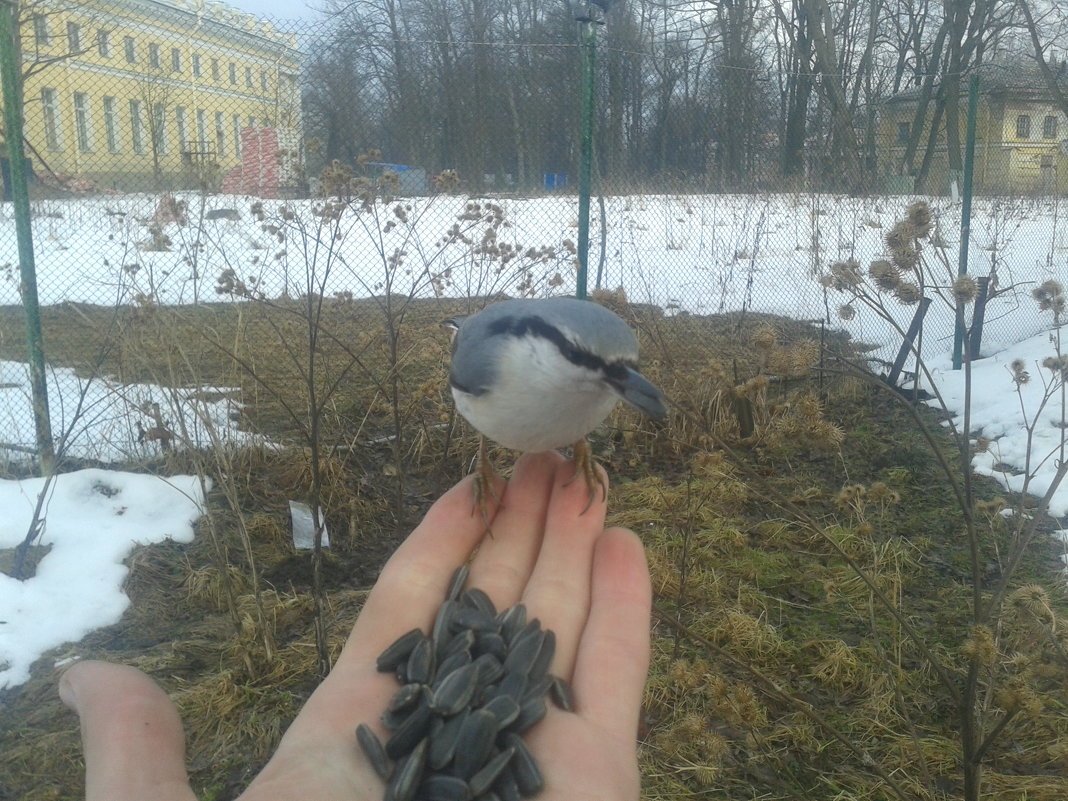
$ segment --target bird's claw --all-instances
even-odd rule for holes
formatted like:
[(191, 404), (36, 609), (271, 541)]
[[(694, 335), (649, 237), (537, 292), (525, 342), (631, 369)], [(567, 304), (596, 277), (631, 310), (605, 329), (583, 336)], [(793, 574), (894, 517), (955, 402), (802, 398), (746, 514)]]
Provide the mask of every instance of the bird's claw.
[(485, 436), (480, 438), (476, 467), (473, 479), (473, 501), (472, 516), (478, 511), (486, 527), (486, 531), (492, 538), (492, 532), (490, 525), (491, 498), (494, 509), (500, 504), (500, 499), (497, 494), (495, 481), (496, 475), (488, 455)]
[(575, 464), (575, 473), (567, 483), (569, 485), (581, 476), (585, 479), (589, 495), (588, 501), (582, 512), (582, 515), (591, 508), (600, 493), (601, 499), (606, 499), (608, 489), (607, 482), (603, 474), (599, 472), (588, 441), (584, 438), (574, 445), (573, 452), (573, 457)]

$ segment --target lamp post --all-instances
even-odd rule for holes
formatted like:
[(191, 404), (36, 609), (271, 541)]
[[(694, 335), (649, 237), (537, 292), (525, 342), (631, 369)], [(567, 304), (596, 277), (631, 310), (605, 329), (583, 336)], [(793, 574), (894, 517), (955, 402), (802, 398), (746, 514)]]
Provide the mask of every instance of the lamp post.
[(594, 95), (595, 77), (596, 26), (604, 24), (604, 16), (616, 0), (591, 0), (576, 5), (575, 18), (579, 25), (580, 48), (582, 57), (582, 77), (580, 131), (579, 198), (578, 242), (577, 251), (579, 266), (576, 281), (576, 297), (583, 299), (587, 297), (589, 250), (589, 219), (593, 149)]

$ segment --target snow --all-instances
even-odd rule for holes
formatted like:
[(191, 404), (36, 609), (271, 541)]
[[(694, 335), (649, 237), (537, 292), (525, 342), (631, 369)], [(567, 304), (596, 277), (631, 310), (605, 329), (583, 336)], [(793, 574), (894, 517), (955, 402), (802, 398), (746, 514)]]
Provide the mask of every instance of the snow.
[[(0, 572), (0, 688), (17, 686), (29, 678), (31, 664), (43, 653), (67, 642), (77, 641), (98, 628), (116, 623), (130, 603), (121, 586), (129, 570), (122, 562), (135, 546), (154, 543), (168, 538), (182, 543), (193, 540), (193, 525), (202, 512), (204, 498), (199, 480), (194, 476), (159, 477), (98, 469), (88, 469), (57, 476), (48, 488), (44, 529), (36, 544), (50, 549), (37, 565), (34, 576), (22, 581)], [(47, 485), (44, 478), (34, 478), (18, 481), (0, 481), (0, 548), (13, 548), (25, 539), (38, 498)]]
[[(262, 201), (265, 220), (252, 213), (256, 198), (185, 195), (190, 221), (199, 220), (202, 208), (239, 210), (240, 220), (221, 218), (183, 226), (164, 221), (155, 237), (150, 230), (159, 199), (147, 194), (36, 203), (35, 245), (41, 303), (182, 304), (236, 300), (215, 287), (226, 271), (265, 297), (350, 293), (358, 298), (392, 292), (420, 297), (488, 295), (497, 292), (563, 295), (574, 291), (569, 241), (576, 242), (577, 198), (567, 196), (491, 201), (445, 196), (406, 199), (343, 217), (334, 231), (320, 201)], [(871, 356), (891, 361), (915, 308), (887, 302), (889, 321), (858, 304), (853, 320), (839, 320), (835, 310), (849, 299), (820, 285), (819, 277), (834, 260), (855, 258), (862, 266), (885, 255), (884, 234), (901, 217), (910, 198), (782, 194), (606, 197), (604, 287), (623, 287), (631, 301), (656, 304), (671, 314), (747, 310), (809, 320), (825, 319), (876, 347)], [(1064, 200), (979, 198), (973, 207), (969, 271), (979, 277), (997, 267), (999, 291), (988, 305), (981, 358), (972, 364), (971, 435), (992, 441), (972, 465), (1014, 491), (1025, 489), (1021, 468), (1031, 466), (1026, 491), (1042, 495), (1055, 475), (1064, 424), (1060, 389), (1045, 398), (1054, 376), (1041, 362), (1055, 353), (1052, 315), (1039, 310), (1029, 291), (1048, 278), (1068, 283)], [(186, 475), (165, 479), (91, 469), (58, 477), (50, 493), (43, 541), (52, 548), (25, 583), (0, 574), (0, 688), (25, 682), (30, 664), (45, 651), (117, 621), (129, 602), (122, 592), (123, 560), (136, 543), (189, 539), (203, 501), (198, 481)], [(238, 402), (227, 387), (167, 389), (149, 384), (124, 385), (104, 376), (90, 381), (64, 367), (49, 370), (50, 405), (57, 432), (77, 418), (65, 441), (72, 455), (110, 463), (143, 457), (155, 444), (138, 443), (134, 425), (155, 402), (193, 443), (250, 440), (236, 425)], [(964, 405), (964, 373), (950, 368), (954, 311), (942, 298), (936, 298), (925, 319), (923, 349), (936, 388), (954, 413)], [(12, 461), (34, 441), (26, 366), (0, 361), (0, 449)], [(11, 548), (23, 539), (42, 482), (33, 480), (0, 482), (0, 548)], [(925, 255), (942, 270), (930, 292), (948, 287), (956, 273), (960, 205), (943, 198), (930, 198), (944, 252), (929, 247)], [(0, 205), (0, 304), (20, 304), (15, 234), (10, 205)], [(487, 241), (519, 250), (553, 248), (502, 262), (477, 244)], [(601, 224), (594, 206), (590, 284), (597, 273)], [(1062, 486), (1050, 501), (1053, 515), (1068, 516), (1068, 486)], [(1021, 359), (1032, 379), (1018, 387), (1008, 366)], [(497, 213), (489, 203), (498, 203), (505, 222), (494, 227), (486, 220)], [(151, 249), (159, 233), (170, 238), (169, 250)], [(1068, 533), (1058, 534), (1068, 553)]]

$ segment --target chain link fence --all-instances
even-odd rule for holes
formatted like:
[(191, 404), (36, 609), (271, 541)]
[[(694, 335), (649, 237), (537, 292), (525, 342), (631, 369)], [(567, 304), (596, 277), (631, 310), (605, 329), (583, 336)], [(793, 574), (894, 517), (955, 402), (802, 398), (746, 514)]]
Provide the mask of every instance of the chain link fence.
[[(23, 2), (18, 34), (35, 251), (55, 433), (69, 456), (113, 462), (150, 457), (182, 440), (286, 438), (294, 413), (271, 379), (314, 385), (306, 370), (277, 365), (304, 347), (333, 347), (345, 366), (325, 369), (328, 383), (360, 380), (388, 398), (388, 381), (403, 373), (398, 333), (417, 323), (423, 333), (407, 345), (426, 358), (443, 358), (448, 347), (431, 322), (498, 296), (575, 294), (582, 75), (578, 29), (591, 25), (597, 38), (589, 288), (673, 315), (776, 315), (847, 330), (887, 362), (898, 349), (920, 298), (911, 290), (879, 285), (903, 301), (888, 321), (852, 304), (848, 277), (893, 258), (887, 238), (918, 194), (931, 204), (935, 228), (921, 242), (927, 271), (908, 272), (903, 282), (936, 299), (924, 325), (925, 354), (952, 349), (954, 315), (950, 291), (961, 243), (963, 114), (944, 101), (944, 77), (895, 68), (892, 49), (840, 54), (841, 71), (819, 70), (820, 54), (800, 48), (795, 18), (763, 23), (781, 26), (777, 38), (744, 3), (698, 13), (636, 3), (603, 9), (606, 4), (349, 4), (319, 21), (265, 21), (216, 2)], [(1068, 119), (1032, 77), (1004, 66), (982, 70), (968, 272), (991, 277), (983, 353), (1043, 328), (1036, 306), (1033, 330), (1001, 330), (998, 317), (1028, 300), (1032, 285), (1064, 274)], [(0, 447), (12, 462), (34, 453), (12, 204), (0, 206), (2, 337)], [(332, 437), (352, 437), (369, 411), (341, 408)], [(380, 345), (393, 355), (381, 375), (366, 360)], [(3, 159), (5, 193), (12, 164)], [(327, 330), (319, 344), (307, 331)]]

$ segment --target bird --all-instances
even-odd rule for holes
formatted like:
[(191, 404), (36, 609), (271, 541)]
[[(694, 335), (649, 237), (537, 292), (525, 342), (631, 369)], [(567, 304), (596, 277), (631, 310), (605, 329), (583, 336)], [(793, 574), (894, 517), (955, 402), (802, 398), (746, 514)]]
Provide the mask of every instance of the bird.
[(638, 339), (626, 322), (610, 310), (589, 300), (561, 297), (540, 299), (511, 299), (490, 304), (474, 315), (453, 317), (442, 324), (453, 332), (449, 383), (458, 413), (481, 435), (475, 478), (475, 503), (488, 521), (487, 493), (492, 494), (494, 472), (487, 455), (486, 438), (506, 448), (524, 452), (541, 452), (573, 445), (576, 478), (583, 475), (590, 493), (589, 508), (599, 492), (606, 495), (606, 487), (597, 472), (586, 436), (604, 420), (620, 400), (655, 420), (667, 416), (666, 398), (657, 387), (637, 371)]

